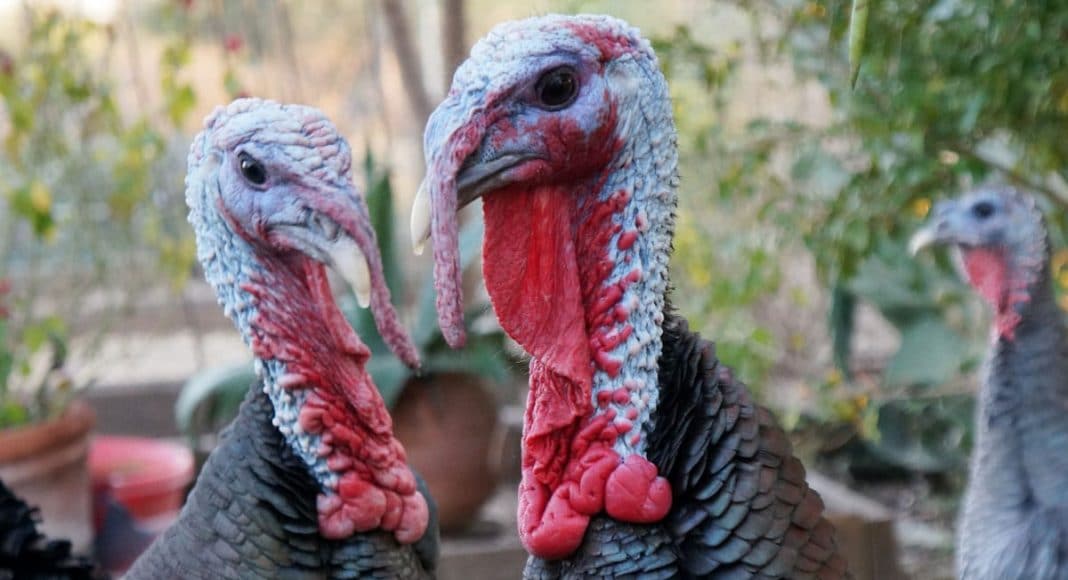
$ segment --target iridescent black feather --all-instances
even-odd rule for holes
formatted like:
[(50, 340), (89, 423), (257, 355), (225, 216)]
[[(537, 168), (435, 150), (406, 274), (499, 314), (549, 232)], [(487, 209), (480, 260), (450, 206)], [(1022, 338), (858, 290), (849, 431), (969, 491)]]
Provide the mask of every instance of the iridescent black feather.
[(98, 570), (89, 558), (73, 556), (69, 540), (49, 539), (36, 528), (41, 519), (39, 510), (16, 496), (4, 483), (0, 480), (0, 580), (94, 580), (107, 577)]

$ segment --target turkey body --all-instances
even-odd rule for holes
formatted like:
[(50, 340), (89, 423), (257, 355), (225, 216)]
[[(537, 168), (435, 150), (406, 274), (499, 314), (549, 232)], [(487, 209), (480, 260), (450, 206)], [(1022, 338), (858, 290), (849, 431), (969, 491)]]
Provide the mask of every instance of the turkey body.
[(25, 503), (0, 481), (0, 580), (92, 580), (106, 577), (88, 558), (72, 556), (70, 542), (66, 540), (50, 540), (37, 530), (39, 512)]
[[(161, 535), (131, 569), (125, 578), (146, 580), (170, 578), (207, 579), (278, 578), (297, 579), (342, 578), (428, 578), (437, 556), (434, 533), (407, 549), (400, 549), (392, 534), (384, 532), (358, 534), (346, 540), (326, 540), (319, 535), (315, 497), (319, 486), (272, 423), (274, 409), (260, 388), (252, 388), (243, 403), (236, 419), (222, 434), (219, 447), (211, 454), (177, 521)], [(429, 496), (420, 479), (420, 491)]]
[(1003, 185), (986, 185), (935, 205), (928, 223), (914, 235), (910, 244), (913, 253), (932, 244), (951, 246), (963, 277), (989, 305), (993, 314), (988, 353), (981, 372), (977, 401), (976, 434), (969, 480), (959, 521), (957, 561), (959, 577), (970, 580), (1013, 578), (1048, 580), (1068, 578), (1068, 353), (1068, 338), (1052, 286), (1050, 245), (1044, 218), (1031, 194)]
[(975, 449), (960, 522), (959, 561), (961, 577), (970, 579), (1021, 578), (1047, 579), (1068, 578), (1068, 399), (1068, 344), (1060, 312), (1052, 298), (1052, 289), (1047, 282), (1035, 292), (1012, 340), (995, 340), (982, 371)]

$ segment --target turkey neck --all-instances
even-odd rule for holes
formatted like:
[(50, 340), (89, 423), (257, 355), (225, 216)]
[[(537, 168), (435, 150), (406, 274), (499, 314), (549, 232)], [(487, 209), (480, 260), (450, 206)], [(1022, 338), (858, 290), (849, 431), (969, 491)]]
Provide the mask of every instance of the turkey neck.
[(363, 366), (371, 354), (348, 325), (332, 298), (324, 266), (295, 252), (280, 254), (247, 237), (240, 228), (229, 221), (208, 188), (192, 188), (188, 195), (203, 194), (202, 201), (191, 204), (190, 220), (197, 232), (198, 257), (226, 315), (231, 318), (255, 356), (255, 366), (274, 411), (271, 421), (319, 484), (320, 531), (326, 538), (339, 539), (380, 527), (396, 531), (399, 540), (410, 543), (421, 536), (426, 524), (426, 505), (407, 466), (403, 447), (393, 436), (389, 413)]
[(1063, 493), (1063, 474), (1068, 468), (1068, 461), (1061, 447), (1068, 436), (1068, 344), (1060, 310), (1055, 302), (1047, 261), (1029, 290), (1029, 299), (1017, 308), (1020, 316), (1011, 337), (995, 331), (989, 358), (985, 365), (980, 397), (976, 464), (972, 474), (975, 484), (1008, 496), (1002, 499), (1020, 506), (1060, 503)]
[[(657, 380), (677, 180), (675, 134), (666, 87), (661, 81), (618, 93), (614, 117), (607, 121), (614, 142), (609, 155), (582, 178), (491, 193), (484, 202), (486, 227), (484, 271), (488, 290), (502, 325), (531, 355), (530, 391), (526, 409), (523, 438), (523, 480), (520, 487), (519, 527), (524, 546), (535, 556), (551, 559), (566, 557), (577, 549), (591, 516), (602, 511), (620, 521), (638, 523), (660, 522), (671, 507), (671, 489), (646, 456), (652, 416), (660, 399)], [(619, 76), (630, 79), (654, 77), (647, 69)], [(524, 242), (517, 245), (517, 230)]]
[(638, 113), (630, 131), (648, 138), (625, 141), (595, 197), (583, 198), (594, 202), (579, 208), (576, 245), (592, 367), (591, 397), (593, 421), (603, 417), (614, 422), (618, 433), (612, 447), (623, 459), (633, 454), (645, 455), (650, 419), (659, 401), (658, 361), (662, 348), (662, 329), (675, 200), (677, 158), (671, 124), (661, 124)]

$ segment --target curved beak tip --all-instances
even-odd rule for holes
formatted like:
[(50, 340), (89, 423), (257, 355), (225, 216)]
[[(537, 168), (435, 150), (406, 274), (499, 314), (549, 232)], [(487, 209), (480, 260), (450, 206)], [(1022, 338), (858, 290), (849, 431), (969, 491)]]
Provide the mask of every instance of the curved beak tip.
[(909, 241), (908, 250), (911, 255), (915, 256), (924, 249), (936, 243), (937, 237), (933, 227), (928, 226), (921, 229), (914, 234)]
[(419, 187), (414, 200), (411, 213), (410, 230), (413, 251), (415, 255), (422, 255), (427, 240), (430, 236), (431, 222), (431, 204), (427, 182), (425, 178)]
[(351, 238), (345, 235), (340, 235), (329, 248), (329, 254), (335, 268), (348, 284), (355, 295), (360, 306), (366, 308), (370, 307), (372, 288), (370, 269), (366, 257)]

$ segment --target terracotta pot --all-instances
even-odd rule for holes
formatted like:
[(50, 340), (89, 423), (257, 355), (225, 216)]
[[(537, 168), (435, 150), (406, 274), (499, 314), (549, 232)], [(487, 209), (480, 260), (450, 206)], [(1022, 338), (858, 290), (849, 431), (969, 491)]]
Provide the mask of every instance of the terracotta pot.
[(90, 431), (95, 421), (95, 414), (84, 401), (75, 401), (61, 417), (44, 422), (15, 428), (0, 430), (0, 479), (28, 504), (40, 507), (43, 520), (40, 530), (51, 537), (69, 539), (75, 551), (85, 552), (90, 548), (92, 533), (90, 478), (87, 462)]
[(429, 377), (409, 380), (392, 412), (396, 436), (404, 445), (410, 463), (426, 481), (432, 495), (438, 506), (441, 530), (458, 531), (472, 523), (480, 508), (496, 489), (498, 477), (490, 452), (499, 433), (496, 401), (481, 377), (460, 373), (442, 373)]

